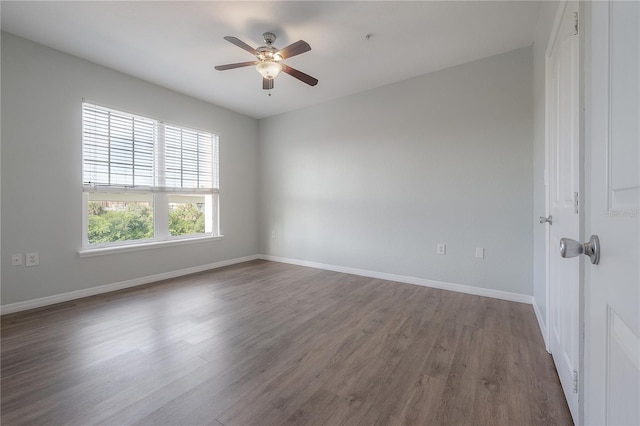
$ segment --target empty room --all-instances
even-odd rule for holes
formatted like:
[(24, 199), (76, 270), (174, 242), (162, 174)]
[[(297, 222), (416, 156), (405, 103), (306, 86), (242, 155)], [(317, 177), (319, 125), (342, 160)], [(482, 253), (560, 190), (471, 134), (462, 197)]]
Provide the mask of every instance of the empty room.
[(2, 425), (546, 425), (550, 424), (639, 425), (640, 417), (640, 1), (9, 1), (1, 0), (0, 235), (0, 412)]

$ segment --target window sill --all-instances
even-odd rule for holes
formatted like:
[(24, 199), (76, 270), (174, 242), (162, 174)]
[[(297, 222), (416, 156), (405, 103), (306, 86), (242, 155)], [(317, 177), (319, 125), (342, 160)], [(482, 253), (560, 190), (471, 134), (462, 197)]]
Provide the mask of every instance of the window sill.
[(161, 241), (136, 244), (130, 244), (121, 246), (109, 247), (91, 248), (79, 250), (78, 253), (81, 258), (86, 257), (91, 257), (95, 256), (113, 254), (157, 248), (171, 246), (175, 246), (196, 243), (215, 241), (223, 239), (223, 235), (211, 236), (195, 238), (190, 238)]

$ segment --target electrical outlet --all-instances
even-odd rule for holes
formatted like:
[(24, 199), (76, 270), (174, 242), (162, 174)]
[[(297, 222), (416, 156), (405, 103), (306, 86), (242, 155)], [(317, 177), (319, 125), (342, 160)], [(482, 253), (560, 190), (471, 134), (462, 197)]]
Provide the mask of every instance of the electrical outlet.
[(444, 243), (438, 243), (437, 246), (437, 254), (440, 255), (446, 255), (446, 244)]
[(19, 254), (12, 254), (11, 261), (11, 265), (14, 266), (21, 266), (23, 263), (23, 257), (21, 253)]
[(26, 259), (25, 266), (27, 267), (34, 266), (38, 266), (39, 264), (39, 253), (35, 252), (31, 253), (26, 253)]
[(271, 237), (272, 239), (276, 239), (276, 231), (272, 231), (271, 233)]
[(484, 248), (476, 248), (475, 253), (475, 257), (478, 258), (484, 258)]

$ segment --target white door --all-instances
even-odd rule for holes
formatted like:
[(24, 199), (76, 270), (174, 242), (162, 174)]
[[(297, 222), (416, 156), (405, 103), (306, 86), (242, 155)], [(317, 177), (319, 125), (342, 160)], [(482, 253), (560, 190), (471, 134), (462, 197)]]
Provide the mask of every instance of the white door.
[(588, 262), (584, 264), (586, 300), (584, 410), (586, 424), (640, 425), (640, 250), (640, 65), (640, 3), (636, 1), (623, 2), (589, 2), (590, 22), (588, 29), (586, 68), (586, 156), (585, 180), (588, 200), (585, 221), (586, 235), (598, 234), (601, 244), (601, 256), (599, 265), (592, 265)]
[(549, 233), (548, 259), (549, 263), (549, 345), (574, 422), (578, 420), (578, 399), (577, 378), (579, 362), (580, 264), (581, 258), (560, 258), (559, 247), (561, 237), (580, 240), (580, 215), (578, 202), (580, 189), (580, 127), (579, 104), (580, 96), (579, 73), (579, 38), (576, 26), (578, 2), (567, 2), (559, 7), (556, 23), (547, 52), (546, 67), (547, 71), (548, 141), (548, 211), (552, 217)]

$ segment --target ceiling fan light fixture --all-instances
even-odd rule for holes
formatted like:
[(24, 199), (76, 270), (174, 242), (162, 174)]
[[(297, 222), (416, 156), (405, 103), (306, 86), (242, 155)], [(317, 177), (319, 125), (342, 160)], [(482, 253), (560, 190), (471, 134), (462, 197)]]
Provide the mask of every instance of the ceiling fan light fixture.
[(282, 65), (277, 62), (268, 61), (258, 63), (256, 66), (257, 71), (261, 74), (263, 78), (270, 80), (275, 79), (282, 70)]

